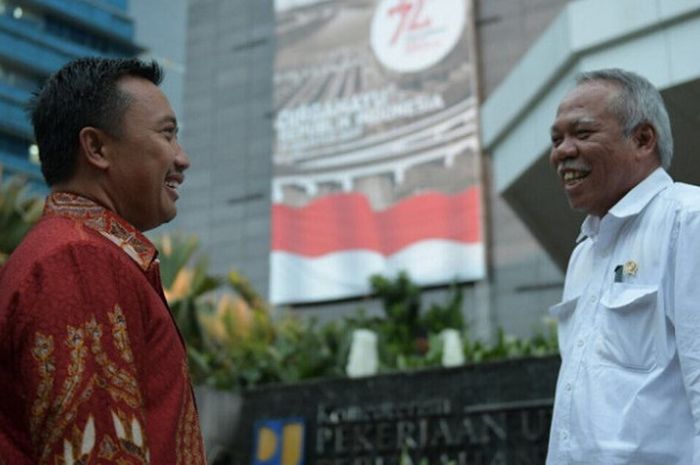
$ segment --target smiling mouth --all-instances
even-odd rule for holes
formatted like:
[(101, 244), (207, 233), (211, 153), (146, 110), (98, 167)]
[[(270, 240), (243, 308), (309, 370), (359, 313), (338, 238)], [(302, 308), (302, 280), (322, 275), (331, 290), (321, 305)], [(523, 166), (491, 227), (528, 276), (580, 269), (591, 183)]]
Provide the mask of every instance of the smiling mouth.
[(565, 171), (562, 176), (565, 186), (572, 186), (580, 182), (587, 177), (591, 173), (588, 171), (581, 171), (571, 170), (569, 171)]
[(178, 189), (183, 181), (182, 177), (174, 176), (169, 176), (165, 181), (164, 185), (172, 195), (174, 200), (178, 200), (176, 199), (179, 198)]

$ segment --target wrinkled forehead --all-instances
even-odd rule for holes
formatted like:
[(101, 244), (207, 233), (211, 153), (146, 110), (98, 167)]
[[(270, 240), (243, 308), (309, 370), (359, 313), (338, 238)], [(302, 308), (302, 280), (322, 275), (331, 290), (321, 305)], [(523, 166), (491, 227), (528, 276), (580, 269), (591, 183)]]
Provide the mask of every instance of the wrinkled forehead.
[(598, 80), (594, 81), (585, 81), (577, 85), (568, 92), (561, 101), (557, 110), (557, 115), (564, 111), (579, 108), (592, 108), (610, 110), (620, 96), (621, 89), (619, 85), (611, 81)]
[(590, 81), (578, 85), (568, 92), (559, 104), (552, 128), (561, 124), (588, 123), (610, 118), (618, 119), (617, 114), (615, 110), (617, 99), (619, 95), (619, 89), (615, 84), (604, 81)]

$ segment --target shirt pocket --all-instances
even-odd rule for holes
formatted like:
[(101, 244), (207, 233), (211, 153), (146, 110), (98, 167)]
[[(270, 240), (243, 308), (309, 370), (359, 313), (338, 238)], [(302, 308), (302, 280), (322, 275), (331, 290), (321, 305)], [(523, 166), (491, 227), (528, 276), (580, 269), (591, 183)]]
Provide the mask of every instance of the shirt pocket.
[(652, 285), (638, 285), (623, 283), (614, 283), (610, 289), (600, 301), (603, 308), (602, 317), (602, 332), (598, 349), (599, 355), (603, 363), (636, 371), (649, 371), (654, 368), (656, 361), (654, 338), (654, 323), (658, 305), (658, 286)]
[(576, 296), (576, 297), (563, 301), (549, 308), (549, 313), (557, 322), (557, 327), (558, 341), (560, 352), (564, 355), (568, 350), (574, 328), (575, 320), (574, 315), (580, 296)]

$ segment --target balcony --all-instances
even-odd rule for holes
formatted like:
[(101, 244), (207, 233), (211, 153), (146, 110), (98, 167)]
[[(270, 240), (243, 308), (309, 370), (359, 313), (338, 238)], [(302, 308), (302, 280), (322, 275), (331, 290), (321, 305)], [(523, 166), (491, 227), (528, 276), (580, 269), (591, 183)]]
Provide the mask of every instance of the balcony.
[(7, 84), (0, 81), (0, 101), (4, 101), (3, 100), (20, 105), (25, 105), (31, 97), (31, 92), (27, 90), (12, 86)]
[(33, 137), (33, 131), (24, 107), (22, 104), (17, 103), (13, 103), (4, 99), (0, 98), (0, 114), (4, 115), (0, 120), (0, 131), (9, 133), (27, 140), (30, 141)]
[(7, 175), (11, 176), (16, 175), (27, 177), (33, 184), (42, 185), (43, 177), (39, 166), (31, 163), (27, 159), (23, 159), (13, 154), (4, 151), (0, 149), (0, 166), (3, 177)]
[(82, 0), (67, 1), (61, 0), (29, 0), (25, 2), (39, 10), (43, 10), (77, 24), (82, 28), (89, 29), (102, 35), (131, 45), (134, 34), (133, 22), (126, 15), (125, 11), (117, 7), (111, 8), (107, 6), (101, 6)]

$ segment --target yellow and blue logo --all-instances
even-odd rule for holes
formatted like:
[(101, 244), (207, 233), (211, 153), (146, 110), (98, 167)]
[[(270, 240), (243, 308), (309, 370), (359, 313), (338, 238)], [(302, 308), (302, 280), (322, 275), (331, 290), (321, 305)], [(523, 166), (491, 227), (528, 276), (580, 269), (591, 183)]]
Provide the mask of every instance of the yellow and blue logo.
[(254, 426), (254, 436), (255, 452), (252, 465), (304, 465), (304, 419), (295, 417), (294, 418), (272, 419), (258, 420)]

